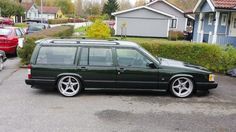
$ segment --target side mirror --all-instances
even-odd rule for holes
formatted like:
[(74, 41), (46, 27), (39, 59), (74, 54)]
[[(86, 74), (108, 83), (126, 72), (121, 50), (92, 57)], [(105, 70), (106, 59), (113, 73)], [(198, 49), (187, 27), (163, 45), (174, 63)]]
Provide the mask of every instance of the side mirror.
[(149, 63), (148, 62), (147, 66), (153, 69), (157, 68), (153, 62)]

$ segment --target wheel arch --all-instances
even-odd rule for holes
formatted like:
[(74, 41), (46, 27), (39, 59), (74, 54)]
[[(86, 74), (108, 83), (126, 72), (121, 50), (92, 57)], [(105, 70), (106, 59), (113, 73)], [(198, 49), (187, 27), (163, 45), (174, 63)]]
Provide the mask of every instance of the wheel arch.
[(170, 89), (170, 86), (173, 80), (179, 77), (186, 77), (192, 80), (193, 82), (194, 88), (195, 86), (195, 81), (193, 75), (187, 74), (177, 74), (173, 75), (169, 80), (169, 84), (168, 82), (169, 86)]

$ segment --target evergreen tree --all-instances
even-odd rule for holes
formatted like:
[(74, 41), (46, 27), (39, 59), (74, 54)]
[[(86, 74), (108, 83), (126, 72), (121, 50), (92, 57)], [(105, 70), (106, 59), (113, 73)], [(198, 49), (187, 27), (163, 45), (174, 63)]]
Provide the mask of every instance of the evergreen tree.
[(118, 0), (108, 0), (104, 5), (103, 10), (103, 14), (108, 14), (110, 18), (114, 19), (113, 18), (115, 17), (110, 14), (114, 12), (115, 12), (119, 9), (119, 5), (117, 1)]

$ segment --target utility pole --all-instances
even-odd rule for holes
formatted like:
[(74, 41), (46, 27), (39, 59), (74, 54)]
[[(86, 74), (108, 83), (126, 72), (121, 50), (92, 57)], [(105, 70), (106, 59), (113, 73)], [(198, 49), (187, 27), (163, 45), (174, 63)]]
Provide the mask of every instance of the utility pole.
[(43, 1), (41, 0), (41, 23), (43, 23)]

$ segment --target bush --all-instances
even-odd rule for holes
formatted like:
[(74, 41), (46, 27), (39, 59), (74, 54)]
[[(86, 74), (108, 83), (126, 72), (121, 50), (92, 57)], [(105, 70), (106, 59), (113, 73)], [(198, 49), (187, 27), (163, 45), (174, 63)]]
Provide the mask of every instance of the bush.
[(28, 24), (26, 23), (16, 23), (15, 22), (14, 27), (18, 27), (23, 28), (28, 27)]
[(111, 33), (110, 29), (108, 25), (102, 22), (102, 20), (99, 20), (99, 19), (95, 21), (92, 25), (87, 28), (86, 34), (89, 38), (104, 39), (111, 37)]
[(173, 41), (180, 40), (184, 40), (185, 37), (183, 32), (179, 31), (169, 31), (169, 40), (175, 40)]
[(25, 65), (29, 64), (31, 56), (35, 47), (35, 41), (39, 40), (40, 39), (48, 38), (53, 37), (70, 37), (73, 33), (73, 26), (58, 26), (60, 27), (49, 28), (51, 29), (44, 30), (34, 33), (30, 34), (26, 36), (26, 40), (25, 44), (23, 48), (18, 49), (18, 55), (21, 59), (21, 63), (24, 65)]
[(143, 42), (139, 44), (149, 51), (154, 55), (161, 57), (167, 58), (174, 59), (187, 62), (193, 64), (199, 65), (207, 68), (215, 72), (224, 72), (231, 68), (235, 67), (236, 65), (236, 49), (232, 47), (229, 47), (225, 48), (218, 45), (202, 44), (197, 44), (189, 43), (191, 44), (185, 43), (175, 43), (175, 45), (172, 41), (172, 44), (153, 42)]

